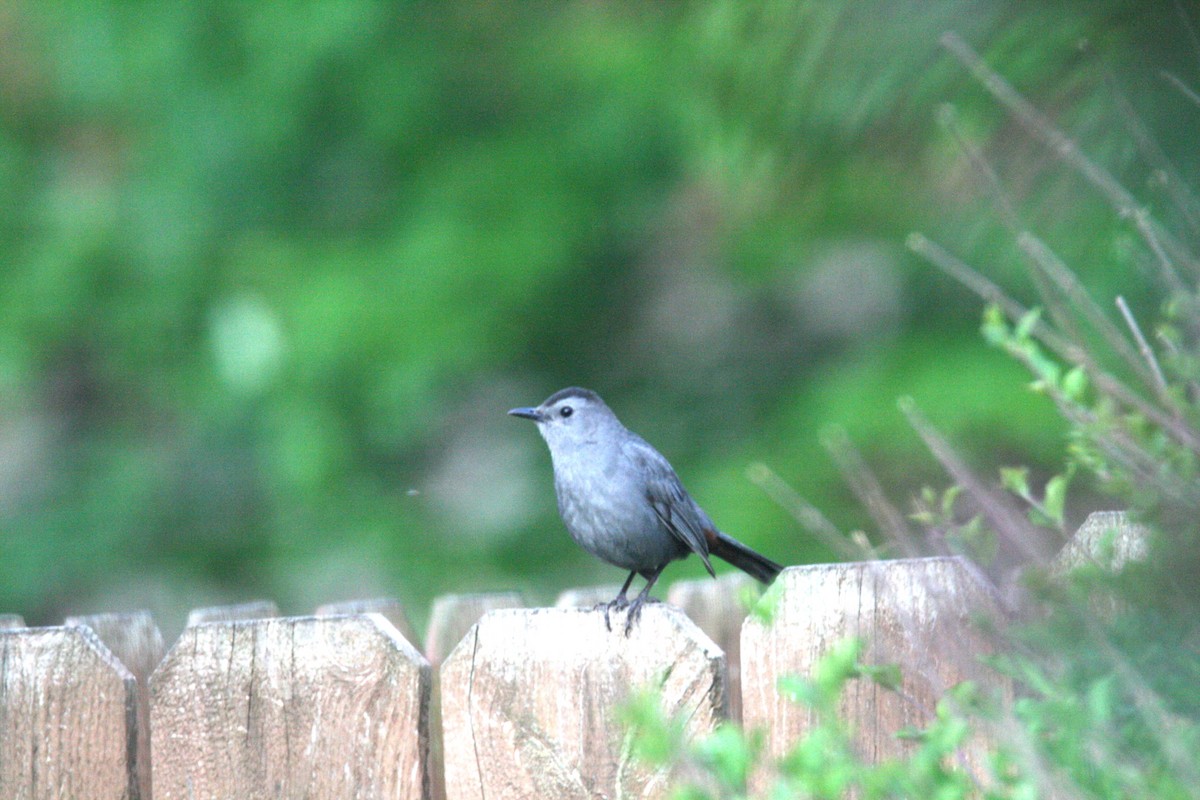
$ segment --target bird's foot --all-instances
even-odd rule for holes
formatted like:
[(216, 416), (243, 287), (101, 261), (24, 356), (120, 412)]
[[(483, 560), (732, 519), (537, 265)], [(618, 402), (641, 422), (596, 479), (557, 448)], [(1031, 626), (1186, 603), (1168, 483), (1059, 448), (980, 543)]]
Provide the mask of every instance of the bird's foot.
[(617, 596), (615, 599), (606, 603), (599, 603), (592, 610), (598, 610), (603, 609), (606, 628), (610, 633), (612, 630), (610, 616), (612, 609), (622, 610), (629, 607), (630, 602), (623, 594)]
[(640, 618), (643, 606), (648, 603), (655, 604), (663, 602), (657, 598), (644, 595), (639, 595), (633, 602), (629, 604), (624, 633), (627, 639), (630, 636), (633, 626)]

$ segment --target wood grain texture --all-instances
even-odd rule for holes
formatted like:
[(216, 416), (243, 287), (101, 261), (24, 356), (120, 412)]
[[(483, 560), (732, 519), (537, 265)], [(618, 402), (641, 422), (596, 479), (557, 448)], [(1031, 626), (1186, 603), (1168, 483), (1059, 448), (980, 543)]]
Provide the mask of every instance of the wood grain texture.
[(741, 686), (741, 627), (748, 613), (741, 596), (747, 588), (757, 584), (752, 578), (740, 572), (725, 574), (716, 579), (709, 578), (675, 582), (667, 592), (667, 602), (680, 609), (725, 652), (728, 672), (727, 680), (730, 718), (740, 723), (742, 717)]
[(647, 607), (628, 639), (615, 621), (611, 632), (606, 630), (602, 612), (576, 609), (533, 609), (494, 611), (483, 617), (443, 664), (441, 675), (447, 797), (451, 800), (481, 800), (485, 798), (640, 798), (664, 796), (670, 776), (632, 760), (627, 730), (620, 720), (619, 708), (634, 689), (659, 685), (666, 710), (683, 715), (690, 734), (711, 730), (725, 714), (724, 656), (713, 642), (678, 610), (658, 604)]
[[(779, 578), (783, 590), (772, 625), (749, 617), (742, 629), (743, 716), (746, 727), (766, 729), (771, 754), (780, 756), (816, 723), (807, 707), (784, 698), (776, 688), (779, 677), (789, 675), (810, 676), (814, 665), (834, 644), (851, 636), (866, 640), (865, 664), (898, 664), (902, 677), (901, 692), (890, 691), (866, 679), (851, 681), (842, 697), (840, 716), (854, 727), (859, 754), (873, 762), (902, 754), (909, 745), (894, 737), (904, 727), (924, 727), (933, 717), (937, 700), (947, 688), (967, 679), (996, 683), (1000, 680), (978, 660), (993, 647), (972, 621), (975, 614), (1000, 616), (992, 591), (973, 577), (974, 573), (958, 558), (921, 558), (786, 568)], [(968, 746), (967, 764), (978, 766), (983, 750)]]
[(128, 612), (68, 617), (65, 621), (66, 626), (85, 626), (95, 633), (112, 654), (131, 672), (136, 682), (137, 723), (136, 727), (138, 776), (141, 796), (146, 799), (152, 797), (149, 725), (149, 677), (164, 655), (165, 647), (162, 635), (149, 611)]
[(273, 601), (267, 600), (257, 600), (239, 604), (207, 607), (194, 609), (189, 613), (186, 623), (188, 627), (195, 625), (214, 622), (255, 620), (279, 617), (279, 609)]
[(525, 605), (523, 597), (517, 592), (484, 593), (444, 595), (435, 599), (432, 605), (425, 643), (425, 654), (434, 668), (434, 689), (431, 707), (431, 793), (434, 800), (442, 800), (445, 795), (440, 694), (440, 673), (438, 667), (453, 648), (482, 616), (490, 610), (521, 607)]
[(152, 749), (156, 800), (265, 800), (277, 798), (368, 799), (428, 797), (426, 761), (430, 675), (428, 663), (379, 614), (361, 616), (290, 618), (205, 624), (187, 628), (151, 678)]
[(0, 798), (27, 800), (70, 798), (136, 800), (141, 796), (137, 776), (135, 682), (129, 671), (109, 652), (90, 629), (80, 627), (27, 628), (0, 632)]
[(315, 611), (315, 616), (354, 615), (358, 614), (377, 613), (385, 617), (414, 648), (419, 648), (420, 641), (402, 604), (396, 598), (371, 598), (366, 599), (336, 602), (321, 605)]
[(525, 605), (523, 597), (517, 592), (490, 593), (444, 595), (435, 599), (432, 605), (425, 643), (425, 655), (435, 669), (481, 617), (490, 610), (517, 608)]

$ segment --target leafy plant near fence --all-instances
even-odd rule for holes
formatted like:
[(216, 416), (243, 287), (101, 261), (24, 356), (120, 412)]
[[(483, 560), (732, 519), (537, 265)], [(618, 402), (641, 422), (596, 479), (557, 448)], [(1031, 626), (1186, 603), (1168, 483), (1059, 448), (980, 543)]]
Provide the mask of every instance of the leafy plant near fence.
[[(994, 483), (975, 474), (909, 401), (900, 407), (955, 483), (948, 491), (923, 490), (906, 517), (871, 491), (864, 492), (885, 533), (895, 534), (900, 547), (917, 540), (972, 557), (1002, 585), (1018, 621), (1004, 630), (1007, 646), (991, 665), (1014, 680), (1016, 695), (1009, 702), (974, 685), (959, 685), (944, 696), (932, 721), (922, 730), (903, 732), (914, 744), (903, 758), (875, 764), (854, 751), (849, 731), (834, 712), (838, 696), (852, 679), (897, 685), (889, 669), (861, 664), (862, 644), (851, 640), (833, 648), (812, 675), (792, 678), (781, 689), (814, 712), (819, 723), (775, 764), (766, 766), (761, 735), (729, 726), (691, 743), (646, 697), (632, 704), (629, 713), (642, 757), (678, 768), (677, 798), (748, 797), (748, 776), (765, 767), (773, 776), (763, 797), (868, 798), (1200, 797), (1200, 608), (1196, 577), (1200, 572), (1200, 294), (1200, 261), (1194, 248), (1200, 228), (1200, 206), (1161, 155), (1143, 141), (1148, 168), (1167, 189), (1152, 199), (1160, 206), (1154, 214), (952, 34), (942, 42), (1031, 136), (1045, 145), (1113, 207), (1112, 225), (1127, 232), (1157, 276), (1162, 300), (1154, 326), (1138, 319), (1120, 296), (1111, 314), (1092, 298), (1064, 261), (1020, 219), (990, 161), (957, 131), (952, 109), (941, 118), (990, 187), (1039, 295), (1036, 306), (1024, 305), (959, 258), (917, 233), (909, 246), (985, 299), (982, 332), (987, 342), (1023, 363), (1033, 376), (1032, 389), (1049, 397), (1070, 426), (1063, 471), (1037, 487), (1021, 467), (1006, 468)], [(1005, 586), (997, 552), (1035, 553), (1039, 542), (1067, 532), (1068, 487), (1079, 483), (1126, 509), (1148, 529), (1146, 557), (1113, 570), (1115, 555), (1056, 576), (1037, 565), (1025, 569), (1015, 588)], [(961, 758), (965, 741), (981, 732), (993, 743), (984, 769), (967, 769)], [(870, 488), (870, 475), (861, 472), (855, 483)], [(915, 522), (924, 538), (908, 529)]]

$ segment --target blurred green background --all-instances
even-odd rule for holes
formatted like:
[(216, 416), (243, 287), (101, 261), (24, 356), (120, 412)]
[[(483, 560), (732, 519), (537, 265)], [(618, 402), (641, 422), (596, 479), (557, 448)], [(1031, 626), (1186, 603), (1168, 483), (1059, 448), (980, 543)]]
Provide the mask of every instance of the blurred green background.
[[(937, 41), (952, 29), (1152, 207), (1164, 194), (1138, 140), (1151, 139), (1195, 186), (1197, 110), (1160, 73), (1194, 82), (1200, 58), (1182, 4), (1171, 2), (634, 2), (44, 2), (9, 0), (0, 6), (0, 608), (49, 624), (68, 614), (150, 607), (170, 629), (189, 607), (269, 596), (292, 614), (331, 600), (396, 594), (412, 607), (416, 621), (436, 593), (519, 587), (540, 603), (567, 587), (622, 578), (572, 544), (555, 515), (548, 454), (532, 427), (504, 414), (570, 384), (589, 386), (673, 461), (687, 485), (724, 529), (785, 564), (832, 557), (746, 475), (762, 462), (847, 529), (871, 525), (819, 443), (828, 425), (843, 426), (898, 503), (942, 477), (895, 407), (908, 394), (981, 470), (1027, 462), (1046, 474), (1062, 464), (1063, 429), (1048, 403), (1027, 391), (1023, 371), (978, 338), (980, 302), (904, 250), (907, 233), (924, 231), (1030, 302), (1022, 265), (983, 185), (938, 114), (950, 102), (960, 130), (996, 165), (1022, 215), (1082, 276), (1105, 307), (1117, 292), (1146, 308), (1150, 268), (1131, 257), (1131, 229), (1009, 118)], [(667, 580), (703, 574), (694, 558), (669, 570)]]

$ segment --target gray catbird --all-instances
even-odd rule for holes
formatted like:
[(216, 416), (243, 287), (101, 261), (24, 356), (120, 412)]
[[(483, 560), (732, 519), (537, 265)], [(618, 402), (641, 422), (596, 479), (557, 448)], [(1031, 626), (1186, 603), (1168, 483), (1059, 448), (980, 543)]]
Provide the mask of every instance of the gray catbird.
[[(508, 414), (534, 420), (550, 449), (559, 512), (572, 538), (590, 554), (631, 572), (616, 598), (604, 606), (606, 624), (610, 630), (609, 611), (629, 607), (624, 633), (628, 635), (655, 582), (668, 563), (692, 553), (699, 555), (710, 575), (715, 575), (708, 556), (717, 556), (766, 584), (774, 580), (782, 567), (721, 532), (686, 491), (668, 461), (642, 438), (625, 428), (596, 392), (572, 386), (557, 392), (537, 407), (514, 408)], [(648, 581), (631, 605), (625, 595), (637, 573)]]

